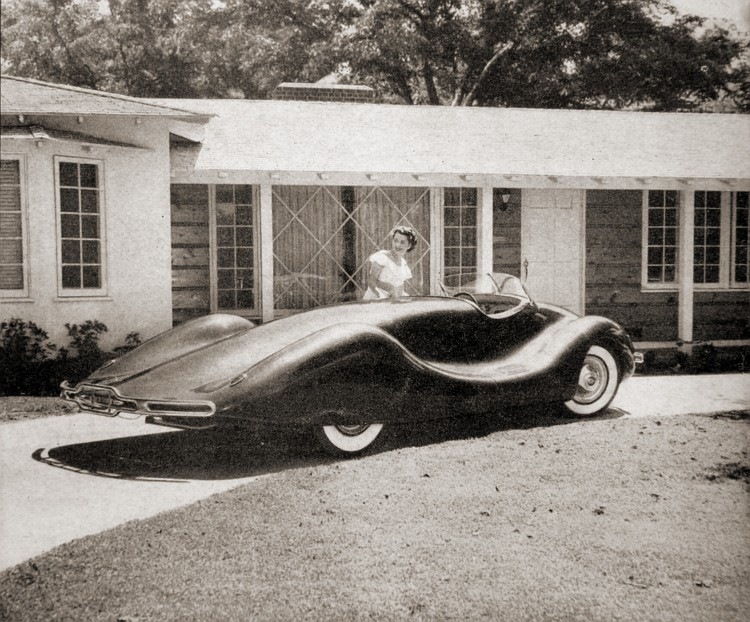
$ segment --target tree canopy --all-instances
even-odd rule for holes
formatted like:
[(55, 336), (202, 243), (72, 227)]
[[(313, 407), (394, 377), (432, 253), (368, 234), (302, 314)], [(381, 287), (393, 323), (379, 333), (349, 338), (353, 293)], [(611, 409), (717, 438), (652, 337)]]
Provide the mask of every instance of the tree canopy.
[(2, 66), (5, 73), (141, 96), (266, 98), (281, 81), (315, 81), (338, 70), (340, 80), (373, 86), (382, 101), (409, 104), (684, 110), (720, 105), (733, 110), (750, 111), (750, 56), (747, 36), (735, 30), (714, 26), (695, 16), (680, 16), (663, 0), (306, 0), (110, 0), (107, 6), (96, 0), (16, 0), (2, 6)]

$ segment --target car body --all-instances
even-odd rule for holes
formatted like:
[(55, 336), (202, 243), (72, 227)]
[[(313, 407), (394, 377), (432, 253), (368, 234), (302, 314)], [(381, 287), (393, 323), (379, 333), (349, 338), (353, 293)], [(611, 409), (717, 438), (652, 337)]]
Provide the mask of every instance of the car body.
[(246, 421), (315, 426), (328, 449), (347, 454), (358, 453), (370, 445), (388, 423), (502, 411), (510, 406), (533, 403), (561, 403), (573, 415), (592, 415), (607, 409), (620, 383), (634, 372), (636, 357), (630, 338), (618, 324), (601, 316), (580, 316), (558, 307), (533, 302), (517, 278), (506, 274), (460, 276), (461, 285), (442, 284), (443, 295), (348, 303), (318, 308), (258, 325), (236, 315), (214, 314), (191, 320), (153, 338), (119, 358), (108, 363), (74, 386), (63, 382), (62, 397), (76, 403), (82, 411), (111, 416), (126, 414), (144, 415), (149, 423), (184, 428), (205, 428)]

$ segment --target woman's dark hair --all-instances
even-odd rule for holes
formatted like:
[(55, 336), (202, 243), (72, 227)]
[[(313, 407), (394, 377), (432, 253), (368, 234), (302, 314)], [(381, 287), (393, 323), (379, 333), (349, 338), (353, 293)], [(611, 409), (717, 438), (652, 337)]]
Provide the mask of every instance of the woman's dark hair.
[(392, 229), (389, 237), (392, 239), (396, 234), (400, 234), (406, 237), (409, 243), (409, 247), (407, 251), (408, 252), (412, 251), (417, 245), (417, 236), (416, 231), (412, 228), (408, 226), (400, 225), (402, 226), (397, 226)]

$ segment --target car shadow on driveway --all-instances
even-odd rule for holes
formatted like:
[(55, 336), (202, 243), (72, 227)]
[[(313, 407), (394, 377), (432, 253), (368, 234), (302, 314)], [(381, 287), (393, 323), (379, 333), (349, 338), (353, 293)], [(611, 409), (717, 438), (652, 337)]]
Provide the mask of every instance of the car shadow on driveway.
[(307, 438), (304, 430), (248, 428), (234, 430), (172, 431), (65, 445), (48, 449), (38, 449), (33, 454), (33, 458), (48, 465), (90, 475), (112, 478), (163, 481), (216, 480), (238, 479), (276, 472), (288, 469), (327, 463), (334, 459), (317, 451), (314, 439)]
[[(193, 480), (224, 480), (246, 478), (290, 469), (329, 464), (345, 458), (334, 458), (323, 452), (310, 428), (275, 428), (247, 426), (231, 430), (171, 431), (37, 449), (33, 454), (34, 459), (48, 465), (88, 475), (130, 480), (183, 482)], [(506, 430), (565, 425), (583, 420), (562, 415), (559, 409), (536, 406), (516, 409), (502, 414), (455, 417), (385, 426), (386, 433), (365, 455), (379, 454), (405, 447), (417, 447), (458, 440), (483, 437)], [(627, 413), (611, 407), (606, 413), (590, 420), (619, 418)]]

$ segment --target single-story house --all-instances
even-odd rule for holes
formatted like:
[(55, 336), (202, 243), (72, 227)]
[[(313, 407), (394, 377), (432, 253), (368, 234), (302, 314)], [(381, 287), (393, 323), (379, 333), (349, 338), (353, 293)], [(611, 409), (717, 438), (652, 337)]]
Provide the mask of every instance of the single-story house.
[(1, 113), (0, 294), (1, 316), (32, 320), (64, 343), (64, 323), (98, 319), (109, 327), (107, 338), (115, 345), (133, 330), (145, 338), (187, 319), (212, 312), (237, 313), (261, 322), (309, 308), (358, 298), (363, 290), (365, 258), (386, 242), (390, 227), (404, 222), (419, 231), (419, 245), (408, 257), (412, 270), (410, 294), (437, 293), (443, 277), (474, 272), (510, 272), (523, 278), (534, 297), (587, 314), (604, 314), (622, 323), (642, 347), (674, 346), (678, 342), (750, 343), (750, 290), (748, 248), (748, 198), (750, 194), (750, 117), (746, 115), (376, 105), (365, 87), (283, 84), (273, 100), (163, 100), (135, 98), (3, 75)]

